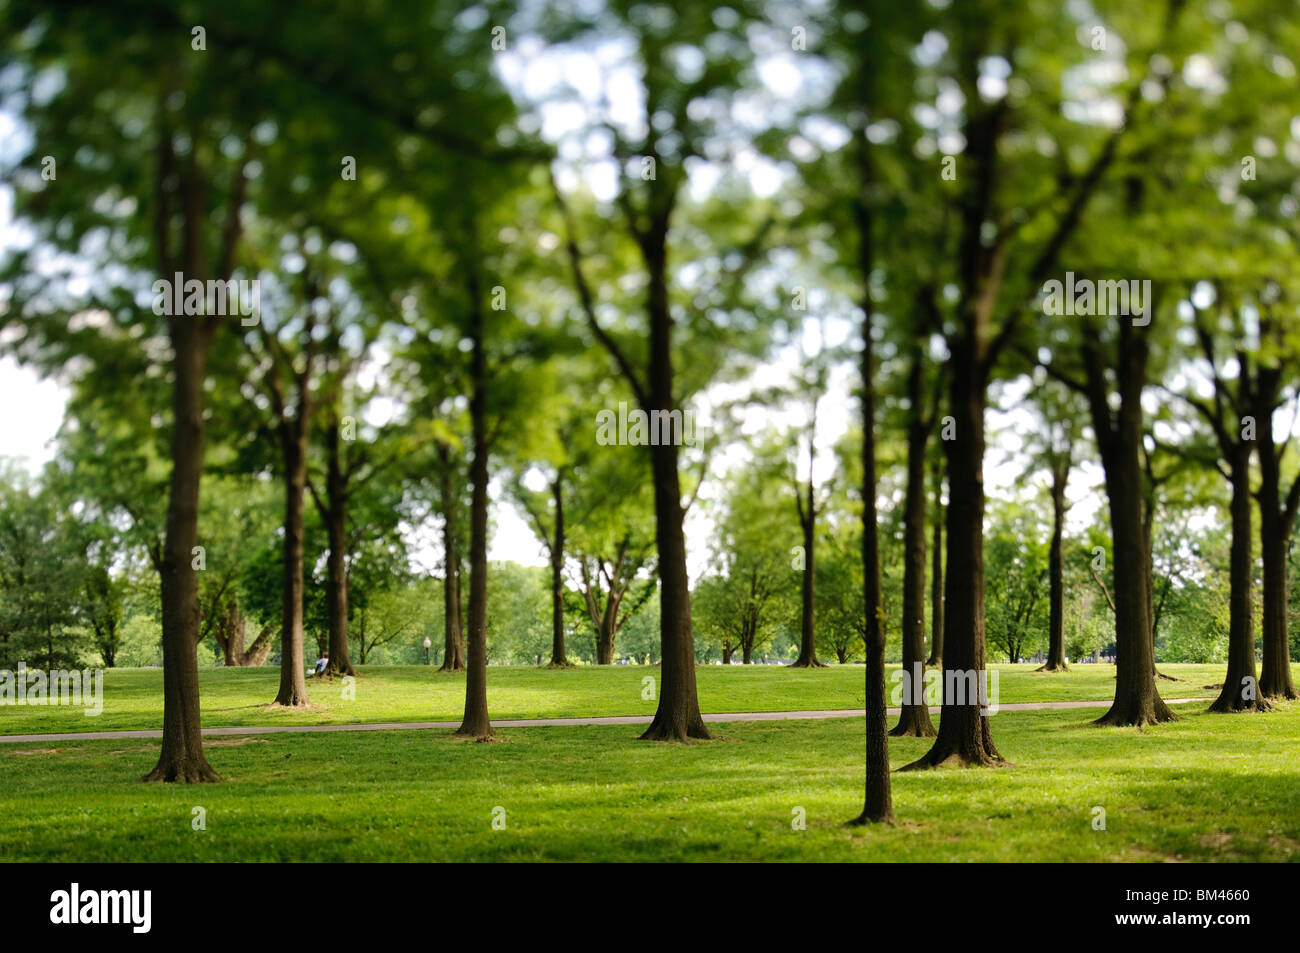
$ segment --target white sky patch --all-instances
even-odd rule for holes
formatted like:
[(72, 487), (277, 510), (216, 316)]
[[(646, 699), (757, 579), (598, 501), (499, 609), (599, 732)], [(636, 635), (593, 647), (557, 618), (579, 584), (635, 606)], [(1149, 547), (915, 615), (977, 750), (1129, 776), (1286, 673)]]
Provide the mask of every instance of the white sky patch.
[(64, 387), (52, 379), (42, 379), (34, 369), (20, 365), (10, 356), (0, 357), (0, 406), (9, 410), (0, 443), (0, 456), (19, 459), (34, 476), (54, 456), (52, 442), (62, 422), (68, 396)]

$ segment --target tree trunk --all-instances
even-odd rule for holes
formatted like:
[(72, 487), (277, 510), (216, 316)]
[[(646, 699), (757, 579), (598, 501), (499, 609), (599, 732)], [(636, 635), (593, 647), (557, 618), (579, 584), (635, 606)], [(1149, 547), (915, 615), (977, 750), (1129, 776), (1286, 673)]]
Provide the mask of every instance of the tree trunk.
[(942, 712), (936, 742), (925, 756), (909, 765), (907, 769), (934, 767), (946, 764), (992, 766), (1004, 763), (992, 740), (988, 717), (981, 713), (980, 698), (959, 698), (953, 689), (974, 679), (977, 693), (982, 693), (986, 675), (983, 543), (984, 493), (983, 483), (985, 382), (976, 347), (980, 334), (977, 322), (966, 335), (952, 342), (949, 407), (954, 419), (954, 439), (944, 441), (949, 489), (945, 591), (944, 680)]
[[(650, 445), (660, 583), (661, 629), (661, 684), (656, 715), (641, 739), (685, 741), (689, 738), (707, 739), (712, 738), (700, 714), (696, 681), (694, 649), (678, 463), (679, 449), (673, 440)], [(648, 411), (672, 412), (674, 377), (671, 349), (672, 318), (669, 310), (666, 277), (666, 221), (658, 222), (655, 234), (647, 237), (644, 248), (649, 274), (649, 313), (650, 329)]]
[(806, 508), (801, 508), (800, 513), (805, 561), (801, 584), (801, 634), (799, 655), (791, 667), (826, 667), (817, 659), (815, 637), (815, 546), (816, 514), (812, 466), (814, 457), (810, 446), (809, 463), (810, 467), (806, 490)]
[(1111, 519), (1116, 636), (1116, 691), (1113, 705), (1097, 724), (1144, 726), (1175, 718), (1156, 690), (1150, 606), (1150, 565), (1144, 521), (1140, 458), (1143, 434), (1141, 396), (1146, 374), (1147, 344), (1144, 336), (1134, 334), (1129, 322), (1122, 322), (1117, 358), (1120, 405), (1113, 417), (1107, 391), (1094, 372), (1089, 403), (1095, 431), (1100, 446)]
[(566, 657), (564, 628), (563, 583), (563, 565), (565, 546), (565, 533), (563, 503), (563, 470), (557, 473), (553, 488), (555, 515), (554, 538), (551, 547), (550, 559), (552, 574), (551, 586), (552, 590), (552, 653), (549, 667), (556, 668), (571, 667)]
[[(275, 704), (285, 706), (303, 706), (309, 704), (306, 690), (303, 633), (303, 600), (304, 526), (303, 511), (306, 486), (307, 447), (309, 430), (305, 419), (306, 407), (300, 402), (296, 420), (282, 422), (285, 497), (282, 590), (281, 659), (281, 679)], [(306, 401), (304, 393), (299, 400)]]
[(602, 619), (602, 623), (597, 630), (596, 655), (596, 662), (600, 665), (607, 665), (612, 664), (614, 659), (615, 635), (612, 620)]
[(731, 645), (729, 641), (724, 641), (722, 649), (722, 665), (730, 665), (733, 652)]
[(1208, 710), (1212, 712), (1262, 711), (1272, 706), (1260, 696), (1256, 677), (1255, 638), (1253, 622), (1253, 572), (1250, 479), (1250, 460), (1253, 443), (1240, 438), (1232, 447), (1223, 447), (1230, 452), (1231, 496), (1230, 508), (1232, 537), (1230, 547), (1229, 643), (1227, 673), (1221, 693)]
[(356, 675), (349, 653), (348, 627), (349, 601), (347, 563), (347, 498), (348, 490), (340, 462), (340, 431), (338, 417), (332, 416), (325, 437), (327, 456), (326, 495), (326, 524), (328, 539), (328, 565), (327, 597), (329, 620), (329, 661), (324, 674), (337, 675)]
[(922, 357), (919, 346), (914, 350), (909, 371), (907, 390), (909, 398), (907, 468), (904, 508), (904, 565), (902, 619), (902, 648), (903, 678), (914, 682), (908, 695), (910, 702), (901, 704), (899, 722), (889, 733), (894, 736), (933, 737), (935, 732), (924, 698), (923, 681), (915, 683), (915, 674), (923, 671), (925, 651), (926, 496), (925, 469), (928, 428), (922, 409)]
[(443, 467), (440, 477), (440, 494), (443, 513), (444, 577), (444, 630), (445, 642), (444, 659), (439, 671), (465, 671), (465, 647), (461, 621), (461, 603), (460, 572), (457, 551), (456, 526), (456, 513), (457, 509), (452, 480), (449, 455), (443, 452)]
[(172, 459), (161, 578), (164, 713), (161, 749), (158, 764), (143, 780), (192, 783), (221, 780), (206, 760), (202, 744), (197, 658), (199, 607), (193, 549), (197, 544), (197, 527), (204, 438), (203, 388), (208, 350), (207, 335), (195, 319), (182, 315), (171, 319), (171, 338), (174, 354), (173, 408)]
[[(865, 774), (863, 811), (851, 824), (892, 823), (893, 819), (889, 754), (884, 659), (885, 638), (881, 615), (882, 607), (876, 494), (874, 352), (872, 335), (873, 313), (870, 286), (873, 259), (871, 214), (865, 203), (857, 206), (862, 290), (862, 348), (860, 357), (862, 433), (862, 541), (864, 618), (864, 682)], [(864, 155), (864, 185), (869, 177)]]
[(942, 478), (941, 467), (936, 465), (934, 469), (935, 485), (935, 517), (933, 533), (931, 585), (931, 648), (930, 655), (926, 662), (927, 666), (938, 667), (942, 665), (945, 621), (943, 557), (943, 528), (945, 513), (942, 501)]
[(489, 449), (487, 444), (486, 393), (489, 384), (486, 365), (482, 304), (477, 279), (471, 278), (471, 332), (473, 344), (471, 367), (472, 394), (470, 402), (473, 449), (470, 471), (472, 489), (470, 523), (470, 585), (467, 651), (467, 678), (463, 721), (456, 733), (482, 739), (491, 737), (492, 731), (487, 704), (486, 679), (486, 628)]
[(1272, 421), (1279, 378), (1275, 368), (1260, 368), (1254, 411), (1258, 431), (1260, 482), (1258, 499), (1261, 513), (1260, 543), (1263, 568), (1262, 655), (1259, 685), (1260, 697), (1285, 700), (1299, 697), (1292, 676), (1287, 618), (1289, 609), (1287, 561), (1300, 481), (1298, 476), (1285, 505), (1281, 502), (1280, 469)]
[(1052, 480), (1053, 530), (1049, 552), (1049, 650), (1047, 660), (1040, 671), (1055, 672), (1068, 670), (1064, 648), (1064, 617), (1063, 562), (1062, 556), (1065, 506), (1065, 493), (1069, 472), (1069, 461), (1054, 461), (1052, 465)]

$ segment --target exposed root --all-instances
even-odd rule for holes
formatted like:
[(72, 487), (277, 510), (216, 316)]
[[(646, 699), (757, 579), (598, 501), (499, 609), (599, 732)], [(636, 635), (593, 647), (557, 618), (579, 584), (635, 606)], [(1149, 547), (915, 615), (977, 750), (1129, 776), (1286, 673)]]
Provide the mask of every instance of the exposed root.
[(928, 709), (922, 706), (906, 706), (902, 708), (898, 723), (887, 734), (892, 737), (911, 737), (928, 738), (937, 736), (937, 732), (929, 716)]
[(869, 816), (865, 810), (862, 814), (852, 820), (846, 822), (846, 826), (855, 827), (862, 827), (873, 825), (894, 826), (896, 821), (891, 811), (880, 817)]
[(1238, 714), (1251, 713), (1262, 713), (1272, 711), (1275, 707), (1269, 699), (1260, 697), (1248, 700), (1243, 700), (1235, 690), (1230, 697), (1226, 698), (1221, 696), (1207, 709), (1208, 713)]
[(220, 782), (222, 778), (207, 764), (206, 759), (185, 759), (178, 762), (170, 761), (165, 764), (161, 762), (148, 774), (141, 779), (144, 782), (177, 783), (191, 784)]
[(692, 739), (701, 740), (713, 740), (713, 735), (709, 732), (702, 719), (697, 716), (687, 724), (671, 723), (657, 714), (651, 724), (638, 740), (659, 741), (687, 743)]
[(827, 668), (827, 664), (821, 661), (814, 656), (811, 660), (805, 659), (796, 660), (787, 667), (796, 668)]

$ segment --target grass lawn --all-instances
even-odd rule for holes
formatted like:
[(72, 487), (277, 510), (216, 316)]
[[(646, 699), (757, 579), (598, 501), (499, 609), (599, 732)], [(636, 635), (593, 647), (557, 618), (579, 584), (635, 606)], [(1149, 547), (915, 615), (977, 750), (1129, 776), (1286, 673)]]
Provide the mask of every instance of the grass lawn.
[[(465, 676), (418, 666), (376, 666), (363, 669), (355, 684), (355, 699), (347, 700), (342, 680), (307, 681), (312, 707), (297, 712), (269, 708), (278, 688), (278, 669), (203, 669), (200, 676), (204, 726), (210, 727), (260, 725), (442, 720), (459, 718), (463, 712)], [(551, 670), (529, 667), (490, 667), (488, 673), (489, 710), (496, 719), (653, 714), (656, 702), (643, 699), (643, 678), (659, 676), (657, 667), (613, 666)], [(863, 666), (851, 665), (804, 671), (774, 666), (701, 666), (697, 670), (700, 701), (704, 713), (854, 708), (863, 705)], [(162, 670), (114, 669), (104, 673), (104, 713), (90, 718), (77, 708), (0, 706), (0, 734), (161, 728)], [(1076, 665), (1066, 674), (1038, 673), (1033, 665), (994, 665), (999, 674), (1000, 703), (1072, 700), (1108, 700), (1113, 696), (1114, 668), (1109, 665)], [(1159, 691), (1166, 698), (1214, 695), (1206, 686), (1222, 682), (1224, 665), (1161, 665), (1161, 671), (1180, 680), (1159, 682)]]
[[(478, 744), (435, 730), (229, 738), (209, 743), (209, 758), (226, 783), (188, 787), (139, 783), (156, 758), (157, 742), (131, 740), (0, 746), (0, 860), (122, 861), (157, 860), (921, 860), (926, 861), (1295, 860), (1300, 854), (1300, 704), (1265, 715), (1209, 715), (1190, 710), (1176, 722), (1146, 730), (1090, 728), (1087, 711), (1002, 712), (993, 718), (994, 741), (1015, 766), (999, 769), (946, 769), (893, 775), (896, 827), (844, 828), (861, 807), (862, 740), (860, 720), (715, 725), (717, 741), (687, 745), (638, 742), (628, 727), (522, 728), (503, 732), (503, 744)], [(891, 739), (895, 768), (922, 754), (928, 741)], [(710, 687), (736, 675), (752, 686), (777, 673), (719, 673), (707, 676)], [(191, 830), (195, 806), (206, 808), (206, 831)], [(791, 829), (796, 808), (806, 810), (807, 830)], [(492, 829), (493, 808), (505, 810), (505, 830)], [(1093, 830), (1094, 808), (1104, 808), (1106, 830)]]

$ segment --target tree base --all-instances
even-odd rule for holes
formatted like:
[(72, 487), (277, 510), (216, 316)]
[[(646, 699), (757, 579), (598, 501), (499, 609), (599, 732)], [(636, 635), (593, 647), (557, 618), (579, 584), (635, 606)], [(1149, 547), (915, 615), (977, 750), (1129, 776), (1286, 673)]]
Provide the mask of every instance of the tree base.
[(899, 720), (896, 726), (887, 732), (890, 737), (917, 737), (928, 738), (937, 736), (937, 732), (932, 722), (927, 708), (923, 706), (913, 706), (909, 705), (901, 708)]
[(436, 670), (439, 672), (455, 672), (462, 673), (466, 671), (466, 668), (464, 664), (449, 664), (445, 663)]
[(1210, 713), (1240, 714), (1245, 713), (1263, 713), (1273, 710), (1274, 706), (1269, 699), (1261, 697), (1248, 700), (1241, 699), (1239, 691), (1233, 691), (1227, 695), (1221, 695), (1206, 711)]
[(576, 667), (574, 663), (572, 663), (566, 659), (558, 661), (553, 660), (544, 666), (545, 669), (571, 669)]
[(473, 738), (475, 741), (482, 742), (494, 740), (493, 730), (490, 723), (482, 724), (471, 724), (468, 722), (463, 722), (461, 726), (453, 733), (457, 736)]
[(1157, 695), (1151, 704), (1144, 704), (1132, 700), (1116, 701), (1105, 715), (1092, 723), (1100, 727), (1141, 727), (1177, 720), (1177, 716)]
[(903, 767), (899, 771), (911, 771), (945, 767), (1005, 767), (1009, 765), (989, 742), (972, 741), (966, 744), (956, 745), (949, 741), (938, 740), (923, 757)]
[(791, 663), (788, 667), (795, 668), (824, 668), (829, 666), (815, 657), (809, 659), (799, 659)]
[(1259, 684), (1259, 691), (1260, 697), (1274, 701), (1291, 701), (1300, 698), (1300, 694), (1293, 685), (1277, 686), (1267, 686), (1262, 680)]
[(1068, 665), (1064, 663), (1047, 663), (1034, 670), (1038, 672), (1060, 673), (1069, 671)]
[(280, 693), (273, 702), (271, 707), (296, 708), (301, 708), (310, 707), (311, 703), (305, 692), (301, 693), (296, 692)]
[(893, 826), (896, 822), (892, 812), (888, 812), (881, 816), (874, 816), (864, 812), (854, 819), (847, 822), (845, 826), (856, 827), (861, 827), (879, 824), (877, 825)]
[(713, 736), (708, 730), (703, 721), (698, 715), (684, 723), (664, 718), (657, 713), (651, 724), (638, 740), (687, 742), (691, 739), (702, 740), (712, 740)]
[(193, 784), (219, 782), (223, 780), (211, 767), (202, 754), (180, 759), (165, 758), (160, 760), (157, 766), (148, 774), (141, 778), (142, 782), (177, 783)]
[(350, 662), (345, 665), (336, 666), (331, 662), (322, 673), (322, 677), (329, 676), (349, 676), (356, 677), (357, 672)]

